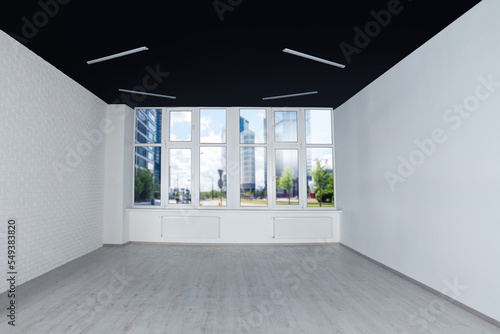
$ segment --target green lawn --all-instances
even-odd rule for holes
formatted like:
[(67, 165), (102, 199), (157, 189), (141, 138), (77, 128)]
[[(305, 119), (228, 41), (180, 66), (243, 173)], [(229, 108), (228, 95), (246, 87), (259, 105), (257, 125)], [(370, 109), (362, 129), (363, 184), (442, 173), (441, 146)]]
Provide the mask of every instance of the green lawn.
[[(263, 200), (251, 200), (241, 199), (241, 203), (251, 204), (258, 205), (266, 206), (267, 205), (267, 201)], [(307, 206), (310, 207), (320, 207), (319, 202), (313, 199), (309, 199), (308, 202)], [(334, 207), (334, 203), (322, 203), (322, 207)], [(278, 205), (288, 205), (288, 201), (282, 202), (281, 201), (276, 203)], [(298, 205), (298, 203), (292, 201), (290, 205)]]
[[(308, 200), (307, 206), (310, 207), (320, 207), (318, 201), (314, 200)], [(334, 207), (334, 203), (327, 203), (323, 202), (321, 206), (322, 207)]]
[(263, 200), (251, 200), (241, 199), (241, 203), (252, 204), (257, 205), (261, 205), (265, 206), (267, 205), (267, 201)]

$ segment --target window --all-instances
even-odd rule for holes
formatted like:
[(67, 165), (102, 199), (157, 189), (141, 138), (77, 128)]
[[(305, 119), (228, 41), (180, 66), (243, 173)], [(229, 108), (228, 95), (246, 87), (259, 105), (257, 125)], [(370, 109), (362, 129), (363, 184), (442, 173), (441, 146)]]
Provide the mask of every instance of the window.
[(191, 141), (191, 111), (170, 111), (170, 141)]
[(239, 161), (240, 167), (240, 207), (268, 207), (267, 196), (267, 109), (240, 109), (239, 116), (239, 131), (240, 153)]
[(332, 144), (331, 117), (331, 110), (309, 110), (305, 109), (306, 133), (306, 144)]
[(299, 205), (299, 186), (298, 163), (298, 150), (289, 150), (277, 149), (275, 158), (276, 166), (276, 172), (275, 176), (276, 182), (276, 205)]
[(134, 200), (135, 206), (152, 206), (176, 209), (207, 210), (241, 209), (248, 210), (326, 210), (335, 208), (335, 156), (333, 136), (333, 110), (326, 108), (200, 108), (179, 107), (175, 108), (136, 108)]
[(169, 204), (191, 204), (191, 198), (191, 149), (169, 149), (169, 177), (170, 181), (169, 188)]
[(162, 109), (136, 109), (136, 118), (134, 171), (134, 205), (139, 206), (161, 206), (161, 187), (162, 181), (161, 177), (162, 173), (161, 160), (162, 155), (161, 138), (161, 127), (156, 127), (154, 131), (147, 129), (144, 123), (161, 124), (162, 113)]
[(278, 142), (297, 142), (297, 111), (275, 111), (274, 117), (275, 121), (275, 140)]
[(334, 172), (333, 149), (332, 145), (333, 141), (332, 132), (332, 110), (328, 109), (317, 109), (319, 110), (305, 109), (306, 145), (307, 191), (307, 207), (334, 207)]
[(308, 196), (307, 207), (333, 207), (334, 202), (333, 195), (333, 153), (331, 148), (307, 148), (307, 192)]
[(267, 119), (266, 115), (267, 113), (266, 109), (241, 109), (240, 112), (239, 122), (240, 144), (266, 144), (267, 140)]
[(226, 109), (200, 109), (200, 143), (226, 143)]
[(200, 206), (226, 206), (226, 198), (227, 181), (226, 164), (227, 152), (226, 147), (201, 147), (200, 152), (200, 187), (199, 194)]
[(240, 203), (242, 207), (247, 206), (251, 207), (256, 206), (267, 206), (267, 173), (266, 169), (267, 163), (267, 155), (265, 147), (249, 147), (245, 146), (240, 148)]

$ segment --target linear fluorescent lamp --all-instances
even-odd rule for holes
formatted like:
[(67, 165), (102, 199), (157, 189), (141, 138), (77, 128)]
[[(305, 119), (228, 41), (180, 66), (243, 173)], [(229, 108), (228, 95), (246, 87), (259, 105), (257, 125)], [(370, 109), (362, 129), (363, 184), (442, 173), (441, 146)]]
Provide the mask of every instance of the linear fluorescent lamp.
[(286, 98), (293, 97), (309, 95), (317, 94), (319, 92), (315, 91), (311, 91), (313, 92), (308, 92), (293, 94), (285, 95), (270, 97), (264, 97), (263, 100), (269, 100)]
[(91, 64), (92, 64), (105, 61), (124, 56), (143, 51), (150, 50), (146, 47), (141, 47), (139, 48), (134, 49), (127, 51), (126, 51), (108, 56), (92, 60), (86, 62), (90, 65)]
[(119, 89), (120, 92), (124, 92), (136, 94), (152, 96), (166, 98), (172, 99), (176, 99), (176, 97), (172, 96), (157, 94), (149, 93), (138, 91), (129, 90), (123, 89)]
[(285, 48), (283, 51), (283, 52), (298, 56), (312, 60), (323, 63), (333, 66), (341, 68), (345, 68), (345, 65), (337, 63), (320, 58), (313, 56), (300, 52)]

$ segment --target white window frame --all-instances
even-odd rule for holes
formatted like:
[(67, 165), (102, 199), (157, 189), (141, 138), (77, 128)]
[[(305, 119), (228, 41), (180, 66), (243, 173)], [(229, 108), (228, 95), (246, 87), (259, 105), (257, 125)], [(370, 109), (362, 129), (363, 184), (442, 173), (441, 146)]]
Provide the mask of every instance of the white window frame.
[[(303, 122), (304, 126), (304, 136), (303, 140), (304, 154), (303, 152), (304, 160), (303, 158), (305, 180), (304, 181), (306, 201), (304, 210), (338, 210), (336, 205), (337, 201), (336, 174), (335, 161), (336, 163), (335, 154), (335, 142), (334, 119), (334, 112), (332, 108), (310, 107), (307, 108), (302, 108), (302, 113), (304, 118)], [(307, 148), (332, 148), (332, 154), (333, 184), (334, 202), (334, 207), (308, 207), (307, 204)], [(305, 111), (308, 110), (330, 110), (331, 132), (332, 140), (331, 144), (306, 144), (306, 134)]]
[[(162, 147), (161, 167), (162, 171), (161, 196), (161, 206), (134, 206), (134, 191), (132, 191), (132, 208), (156, 208), (178, 210), (237, 210), (241, 211), (250, 210), (265, 211), (269, 210), (278, 211), (325, 211), (335, 211), (338, 197), (336, 183), (334, 113), (333, 108), (321, 107), (309, 107), (305, 108), (291, 107), (277, 108), (266, 107), (137, 107), (134, 112), (134, 141), (133, 150), (134, 158), (132, 164), (133, 174), (135, 178), (135, 147)], [(200, 178), (200, 147), (226, 147), (227, 152), (226, 163), (227, 186), (226, 201), (226, 206), (200, 206), (199, 192)], [(241, 206), (240, 197), (241, 176), (240, 171), (240, 147), (265, 147), (267, 156), (267, 206)], [(332, 148), (332, 156), (334, 200), (334, 207), (307, 207), (307, 148)], [(276, 205), (276, 165), (275, 156), (278, 149), (298, 150), (299, 205)], [(185, 204), (169, 203), (169, 188), (170, 182), (169, 167), (169, 149), (191, 149), (191, 204)], [(239, 124), (240, 110), (246, 109), (265, 109), (267, 122), (267, 137), (266, 144), (240, 144)], [(162, 139), (161, 144), (136, 144), (137, 109), (162, 109)], [(226, 109), (226, 143), (200, 143), (200, 109)], [(306, 133), (305, 110), (329, 110), (331, 117), (331, 126), (332, 144), (306, 144)], [(297, 111), (297, 142), (275, 142), (274, 116), (276, 111)], [(191, 111), (191, 141), (170, 141), (170, 111)]]
[[(134, 123), (133, 146), (132, 173), (133, 177), (132, 188), (132, 208), (154, 208), (163, 207), (165, 193), (164, 192), (164, 144), (163, 146), (164, 138), (163, 139), (164, 130), (161, 135), (162, 139), (160, 143), (138, 143), (136, 138), (137, 134), (136, 128), (137, 126), (137, 109), (149, 109), (162, 110), (162, 130), (164, 125), (164, 121), (163, 117), (165, 113), (166, 108), (162, 107), (138, 107), (134, 109)], [(160, 206), (152, 205), (135, 205), (135, 178), (136, 172), (135, 168), (136, 152), (136, 147), (161, 147), (161, 170), (162, 178), (160, 186), (160, 192), (161, 202)], [(145, 127), (149, 129), (148, 125)]]

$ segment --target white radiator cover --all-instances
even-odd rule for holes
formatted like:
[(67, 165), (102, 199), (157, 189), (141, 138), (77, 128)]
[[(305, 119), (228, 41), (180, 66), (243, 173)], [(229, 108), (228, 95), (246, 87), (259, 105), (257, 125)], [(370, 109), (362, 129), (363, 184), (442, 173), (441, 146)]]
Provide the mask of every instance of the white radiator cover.
[(181, 217), (171, 217), (163, 216), (161, 221), (162, 227), (162, 238), (220, 238), (220, 217), (195, 217), (191, 216)]
[(286, 217), (274, 217), (273, 221), (274, 223), (274, 238), (281, 239), (322, 239), (326, 240), (333, 238), (333, 222), (331, 217), (300, 217), (296, 218)]
[(340, 242), (340, 233), (341, 211), (310, 211), (260, 210), (164, 210), (139, 209), (127, 209), (127, 224), (129, 228), (131, 242), (216, 244), (231, 244), (254, 243), (258, 244), (321, 243), (331, 243)]

